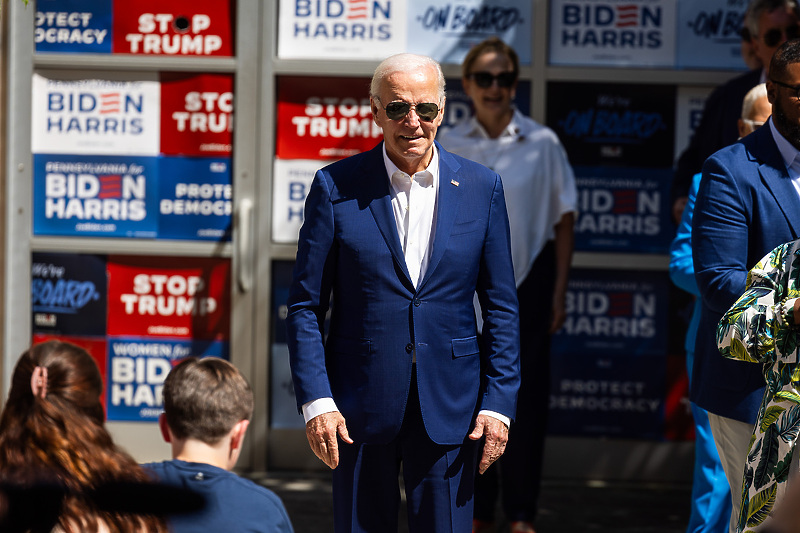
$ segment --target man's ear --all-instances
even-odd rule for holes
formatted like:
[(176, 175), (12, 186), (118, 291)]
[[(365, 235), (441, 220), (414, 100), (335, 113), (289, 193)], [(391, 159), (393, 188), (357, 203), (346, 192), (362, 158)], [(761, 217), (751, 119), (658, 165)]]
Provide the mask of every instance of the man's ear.
[(378, 121), (378, 117), (379, 107), (375, 100), (371, 95), (370, 98), (370, 106), (373, 120), (377, 126), (378, 125), (379, 125)]
[(777, 97), (777, 90), (774, 83), (769, 79), (767, 79), (766, 84), (767, 95), (769, 103), (773, 104)]
[(738, 128), (739, 138), (741, 138), (745, 137), (748, 133), (746, 125), (742, 119), (740, 118), (737, 123)]
[(249, 425), (250, 420), (242, 420), (234, 426), (231, 435), (231, 450), (240, 449), (242, 445), (245, 435)]
[(171, 443), (171, 437), (169, 427), (167, 423), (165, 413), (160, 413), (158, 421), (159, 427), (161, 431), (162, 437), (166, 443)]

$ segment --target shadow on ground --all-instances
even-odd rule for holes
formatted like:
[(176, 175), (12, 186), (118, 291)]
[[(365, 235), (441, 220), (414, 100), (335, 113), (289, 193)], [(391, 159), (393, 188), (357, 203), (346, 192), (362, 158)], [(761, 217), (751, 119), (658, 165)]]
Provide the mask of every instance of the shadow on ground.
[[(537, 533), (574, 533), (578, 532), (601, 533), (684, 533), (688, 520), (691, 488), (687, 486), (673, 486), (641, 484), (590, 483), (556, 482), (544, 482), (536, 527)], [(333, 533), (331, 488), (329, 476), (321, 474), (271, 473), (265, 477), (254, 478), (255, 481), (275, 491), (283, 500), (297, 533)], [(401, 508), (400, 532), (406, 532), (405, 508)], [(497, 532), (503, 533), (508, 530), (505, 524), (499, 522)]]

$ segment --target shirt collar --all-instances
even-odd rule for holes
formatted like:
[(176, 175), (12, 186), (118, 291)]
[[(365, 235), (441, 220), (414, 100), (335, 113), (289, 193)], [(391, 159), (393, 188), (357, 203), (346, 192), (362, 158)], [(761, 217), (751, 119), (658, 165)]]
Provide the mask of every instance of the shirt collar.
[[(438, 186), (439, 162), (439, 157), (438, 150), (435, 143), (432, 146), (433, 154), (430, 162), (424, 171), (420, 172), (429, 172), (432, 177), (432, 182), (434, 186)], [(386, 151), (385, 141), (382, 147), (383, 157), (388, 179), (391, 187), (391, 180), (394, 173), (400, 169), (391, 161)]]
[[(498, 138), (511, 137), (517, 137), (522, 134), (521, 122), (518, 119), (518, 110), (515, 108), (511, 119), (509, 123), (503, 130)], [(469, 120), (469, 128), (466, 135), (473, 137), (479, 137), (485, 139), (490, 139), (490, 137), (484, 128), (474, 115)]]
[(784, 162), (787, 170), (794, 165), (796, 165), (795, 160), (800, 153), (777, 129), (774, 125), (772, 117), (770, 117), (768, 121), (773, 138)]

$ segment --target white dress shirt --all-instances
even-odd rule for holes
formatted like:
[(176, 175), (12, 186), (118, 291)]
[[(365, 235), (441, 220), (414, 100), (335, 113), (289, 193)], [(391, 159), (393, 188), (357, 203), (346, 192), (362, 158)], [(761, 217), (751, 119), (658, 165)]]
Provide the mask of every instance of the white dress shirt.
[(408, 271), (415, 288), (426, 272), (430, 258), (431, 238), (434, 232), (437, 208), (436, 202), (438, 194), (439, 169), (438, 152), (434, 144), (432, 160), (426, 169), (411, 176), (401, 170), (389, 159), (384, 146), (383, 157), (390, 183), (391, 201), (399, 238), (403, 250)]
[[(439, 178), (439, 152), (434, 144), (433, 155), (426, 169), (411, 176), (401, 170), (389, 159), (384, 143), (383, 148), (383, 157), (390, 186), (391, 202), (399, 238), (405, 257), (406, 265), (415, 288), (424, 277), (429, 261), (436, 221)], [(327, 397), (308, 402), (302, 406), (303, 415), (306, 423), (313, 418), (324, 413), (338, 411), (336, 404), (332, 398)], [(485, 414), (502, 421), (506, 426), (510, 425), (510, 418), (497, 412), (482, 410), (478, 414)], [(416, 350), (413, 351), (413, 360), (416, 361)]]
[(498, 138), (491, 138), (474, 116), (448, 129), (440, 131), (437, 138), (445, 149), (489, 167), (501, 176), (507, 207), (511, 237), (512, 258), (517, 287), (525, 280), (536, 258), (548, 240), (555, 239), (555, 228), (564, 214), (577, 211), (577, 192), (574, 174), (564, 150), (555, 132), (515, 110), (512, 119)]

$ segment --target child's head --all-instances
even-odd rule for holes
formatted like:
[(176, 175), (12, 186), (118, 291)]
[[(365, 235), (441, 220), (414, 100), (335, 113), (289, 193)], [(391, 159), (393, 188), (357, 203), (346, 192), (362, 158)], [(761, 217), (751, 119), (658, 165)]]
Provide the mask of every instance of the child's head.
[(163, 391), (166, 422), (176, 439), (195, 439), (212, 445), (218, 442), (230, 432), (238, 422), (250, 419), (254, 407), (253, 393), (247, 381), (237, 368), (229, 362), (216, 357), (188, 358), (174, 367), (166, 378)]

